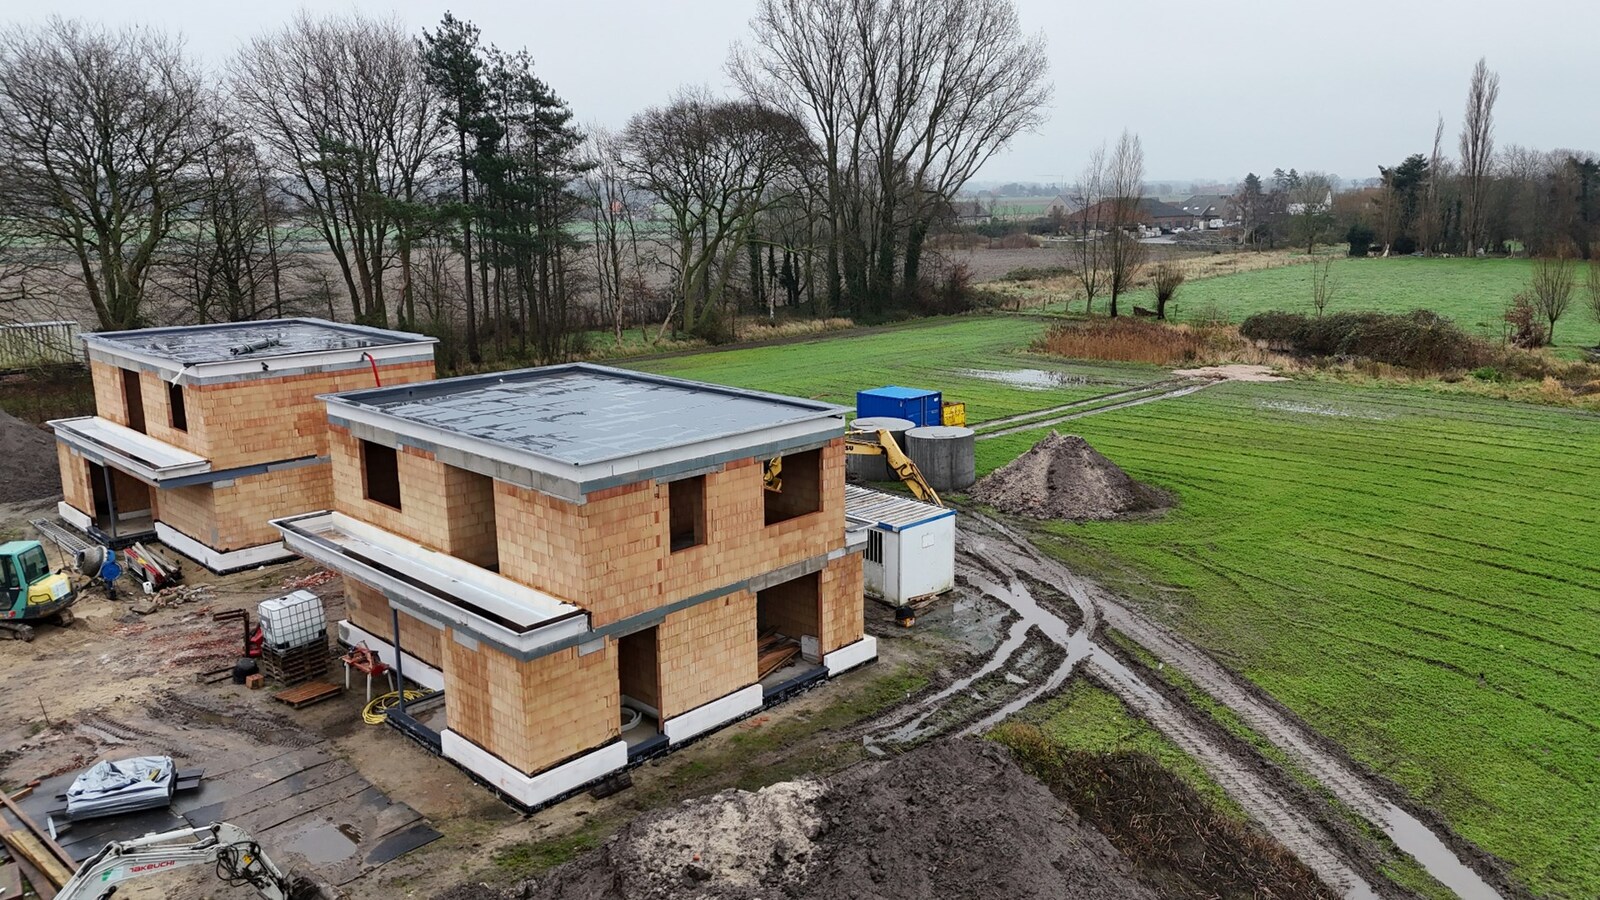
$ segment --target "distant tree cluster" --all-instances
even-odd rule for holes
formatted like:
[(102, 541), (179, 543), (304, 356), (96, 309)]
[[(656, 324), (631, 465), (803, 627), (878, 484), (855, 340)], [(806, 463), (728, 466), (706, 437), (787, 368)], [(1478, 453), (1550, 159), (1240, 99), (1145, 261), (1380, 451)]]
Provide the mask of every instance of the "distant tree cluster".
[(485, 44), (475, 26), (447, 13), (438, 26), (414, 37), (391, 20), (301, 13), (281, 29), (254, 37), (216, 75), (200, 70), (176, 38), (145, 27), (117, 30), (61, 19), (0, 32), (0, 299), (56, 299), (63, 307), (92, 309), (101, 328), (121, 329), (168, 322), (239, 320), (311, 311), (365, 323), (425, 329), (443, 337), (445, 354), (475, 364), (489, 355), (553, 361), (575, 352), (586, 328), (658, 322), (660, 329), (720, 338), (741, 308), (774, 319), (779, 309), (872, 317), (939, 297), (922, 264), (928, 234), (951, 215), (956, 194), (993, 154), (1040, 121), (1051, 94), (1043, 38), (1022, 33), (1011, 0), (764, 0), (729, 62), (738, 97), (685, 88), (615, 130), (578, 128), (572, 110), (536, 72), (531, 56)]

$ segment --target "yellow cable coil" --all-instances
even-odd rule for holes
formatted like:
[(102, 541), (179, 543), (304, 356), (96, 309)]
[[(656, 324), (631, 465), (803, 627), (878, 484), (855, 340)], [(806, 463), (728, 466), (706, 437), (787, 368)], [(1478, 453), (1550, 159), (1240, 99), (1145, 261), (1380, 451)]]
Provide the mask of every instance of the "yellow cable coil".
[[(363, 707), (362, 718), (366, 724), (375, 725), (385, 723), (389, 710), (398, 707), (400, 700), (400, 692), (390, 692), (374, 698)], [(405, 693), (405, 701), (409, 703), (421, 700), (434, 694), (433, 690), (419, 689), (407, 689)]]

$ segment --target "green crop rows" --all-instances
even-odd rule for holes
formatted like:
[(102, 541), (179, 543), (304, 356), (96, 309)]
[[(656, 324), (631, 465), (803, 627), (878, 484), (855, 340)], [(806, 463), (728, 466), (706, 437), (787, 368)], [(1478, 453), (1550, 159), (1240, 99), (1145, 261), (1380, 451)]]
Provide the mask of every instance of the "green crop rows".
[[(1134, 476), (1176, 492), (1182, 505), (1160, 522), (1054, 526), (1053, 531), (1160, 586), (1182, 629), (1424, 803), (1441, 811), (1462, 834), (1509, 861), (1536, 890), (1571, 896), (1600, 894), (1600, 626), (1600, 454), (1600, 416), (1488, 400), (1316, 383), (1221, 385), (1193, 395), (1075, 421), (1071, 426)], [(1036, 432), (979, 443), (980, 472), (1002, 464), (1042, 435)]]
[[(1539, 893), (1576, 897), (1600, 893), (1600, 558), (1600, 416), (1424, 390), (1315, 382), (1218, 385), (1189, 396), (1096, 415), (1065, 424), (1135, 476), (1174, 492), (1180, 504), (1161, 521), (1052, 526), (1066, 544), (1055, 549), (1136, 596), (1160, 597), (1154, 609), (1418, 800), (1440, 811), (1460, 833), (1505, 860)], [(1060, 404), (1165, 377), (1161, 369), (1049, 361), (1023, 352), (1041, 327), (1037, 322), (999, 317), (966, 319), (789, 345), (709, 353), (638, 363), (640, 369), (851, 403), (855, 389), (889, 382), (937, 388), (968, 404), (974, 422)], [(959, 373), (968, 370), (1052, 369), (1089, 375), (1092, 383), (1037, 392)], [(1039, 430), (978, 442), (980, 474), (1010, 461), (1047, 433)]]

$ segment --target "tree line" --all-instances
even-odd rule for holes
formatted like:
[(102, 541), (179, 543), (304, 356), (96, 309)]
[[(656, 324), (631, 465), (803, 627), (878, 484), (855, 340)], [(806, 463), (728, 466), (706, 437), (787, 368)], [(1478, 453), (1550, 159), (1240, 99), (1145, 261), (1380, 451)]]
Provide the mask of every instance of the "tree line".
[(651, 326), (715, 339), (728, 333), (735, 313), (882, 316), (935, 294), (922, 258), (926, 241), (964, 183), (1015, 136), (1039, 123), (1051, 96), (1043, 37), (1023, 33), (1010, 0), (760, 0), (747, 39), (732, 47), (727, 67), (738, 92), (728, 97), (688, 86), (614, 130), (581, 127), (569, 105), (540, 77), (529, 54), (487, 44), (474, 24), (447, 14), (437, 26), (412, 35), (393, 20), (300, 13), (282, 28), (250, 38), (216, 73), (200, 68), (176, 37), (148, 28), (111, 29), (60, 18), (0, 33), (0, 301), (75, 299), (106, 329), (261, 318), (305, 312), (438, 334), (451, 357), (471, 365), (489, 356), (551, 361), (578, 351), (589, 327)]

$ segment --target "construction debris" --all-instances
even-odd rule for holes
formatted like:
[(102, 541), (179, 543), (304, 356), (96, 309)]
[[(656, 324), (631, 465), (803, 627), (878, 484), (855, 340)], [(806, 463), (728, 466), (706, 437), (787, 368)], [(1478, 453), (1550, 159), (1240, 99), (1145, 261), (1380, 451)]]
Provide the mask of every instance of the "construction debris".
[(1165, 493), (1136, 481), (1078, 436), (1053, 433), (1012, 462), (975, 483), (969, 496), (1002, 511), (1042, 519), (1081, 521), (1107, 520), (1161, 511), (1172, 505)]
[(758, 646), (758, 678), (763, 678), (786, 665), (800, 653), (800, 645), (792, 639), (774, 632), (761, 636)]
[(153, 593), (183, 578), (180, 564), (139, 543), (134, 543), (122, 552), (127, 562), (127, 571), (137, 580), (145, 584), (147, 593)]
[(215, 601), (215, 592), (210, 584), (170, 587), (148, 596), (133, 604), (130, 608), (135, 614), (148, 615), (163, 609), (173, 608), (187, 603), (204, 602), (209, 603)]

